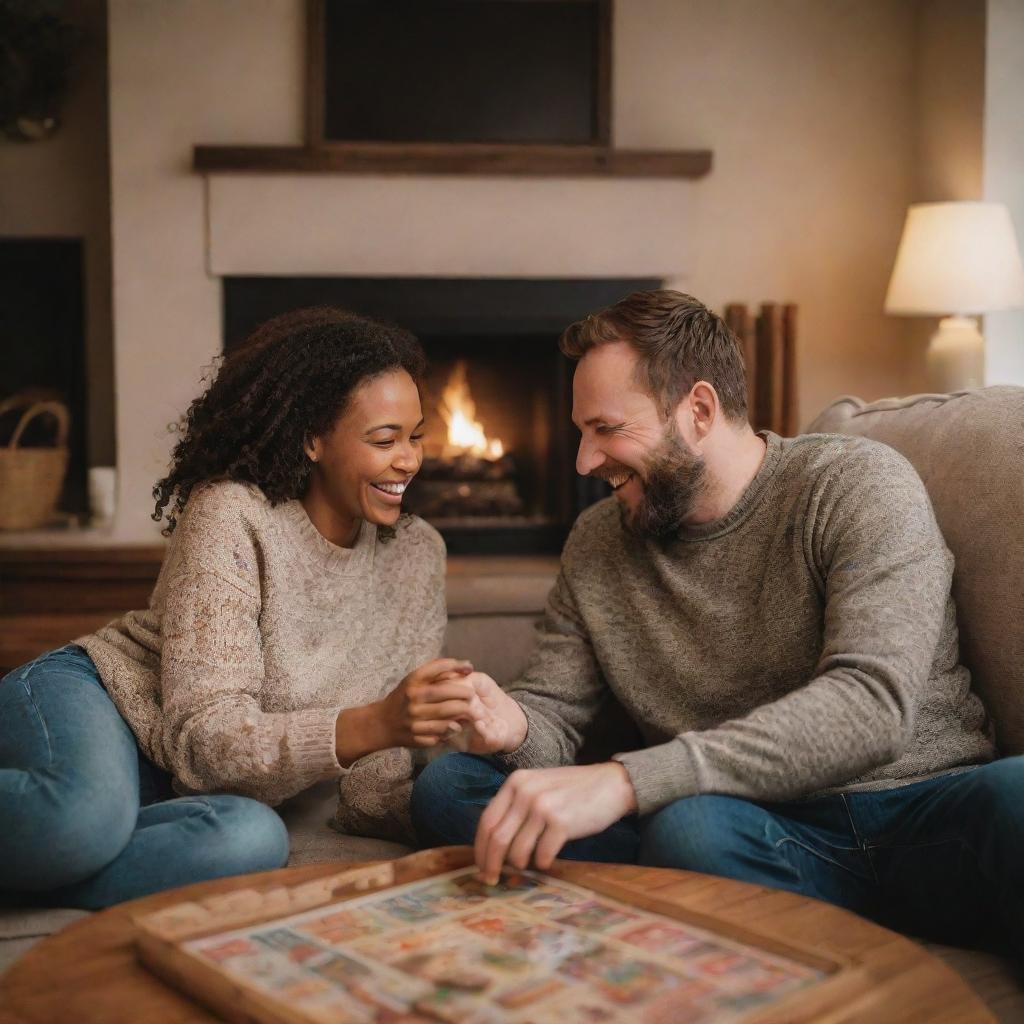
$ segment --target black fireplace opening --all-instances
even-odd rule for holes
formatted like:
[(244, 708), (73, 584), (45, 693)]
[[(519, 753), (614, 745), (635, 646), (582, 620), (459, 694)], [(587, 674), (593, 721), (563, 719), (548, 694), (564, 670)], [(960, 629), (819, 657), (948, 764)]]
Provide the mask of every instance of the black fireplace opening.
[[(81, 238), (6, 238), (0, 239), (0, 389), (0, 403), (18, 396), (24, 403), (0, 413), (0, 445), (10, 445), (18, 424), (33, 402), (55, 400), (67, 406), (70, 417), (68, 467), (59, 501), (58, 523), (87, 518), (87, 385), (85, 365), (84, 251)], [(29, 422), (18, 443), (24, 447), (53, 447), (56, 427), (51, 416), (39, 416)]]
[(417, 334), (430, 360), (423, 397), (426, 425), (423, 468), (406, 493), (405, 510), (421, 516), (442, 532), (450, 554), (557, 554), (579, 512), (610, 492), (605, 483), (576, 475), (575, 464), (579, 435), (570, 418), (573, 364), (558, 351), (557, 339), (566, 325), (639, 289), (661, 287), (657, 279), (489, 279), (229, 277), (224, 279), (224, 339), (226, 351), (241, 343), (256, 326), (275, 315), (305, 306), (332, 305), (399, 324)]

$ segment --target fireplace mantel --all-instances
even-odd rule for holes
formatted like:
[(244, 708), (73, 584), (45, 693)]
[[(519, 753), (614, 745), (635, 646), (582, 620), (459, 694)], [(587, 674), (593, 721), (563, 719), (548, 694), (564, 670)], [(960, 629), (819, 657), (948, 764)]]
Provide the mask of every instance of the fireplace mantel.
[(427, 174), (591, 177), (647, 177), (693, 179), (705, 176), (713, 166), (711, 150), (634, 150), (597, 146), (501, 145), (418, 143), (334, 143), (315, 147), (295, 146), (243, 146), (197, 145), (194, 150), (193, 168), (197, 173)]

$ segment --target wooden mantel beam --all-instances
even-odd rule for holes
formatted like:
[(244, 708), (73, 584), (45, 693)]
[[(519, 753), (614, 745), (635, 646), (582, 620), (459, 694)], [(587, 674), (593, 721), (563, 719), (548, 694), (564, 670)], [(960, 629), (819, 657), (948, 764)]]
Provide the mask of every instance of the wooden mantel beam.
[(712, 152), (708, 150), (628, 150), (597, 146), (502, 145), (411, 143), (343, 143), (317, 147), (196, 145), (192, 169), (199, 173), (261, 173), (378, 174), (442, 174), (521, 176), (571, 176), (701, 178), (711, 170)]

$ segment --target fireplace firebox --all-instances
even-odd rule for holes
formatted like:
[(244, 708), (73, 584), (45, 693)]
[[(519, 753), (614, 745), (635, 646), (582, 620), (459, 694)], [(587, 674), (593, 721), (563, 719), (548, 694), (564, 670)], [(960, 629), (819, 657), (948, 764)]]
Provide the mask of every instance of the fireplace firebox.
[(609, 492), (606, 484), (575, 474), (578, 434), (570, 421), (572, 364), (557, 350), (557, 338), (566, 325), (639, 289), (661, 287), (657, 279), (553, 279), (295, 278), (233, 277), (224, 279), (224, 335), (226, 351), (241, 342), (260, 322), (291, 309), (328, 304), (394, 322), (417, 334), (430, 360), (423, 398), (426, 424), (424, 467), (407, 492), (405, 507), (439, 528), (451, 554), (542, 554), (558, 552), (578, 512)]

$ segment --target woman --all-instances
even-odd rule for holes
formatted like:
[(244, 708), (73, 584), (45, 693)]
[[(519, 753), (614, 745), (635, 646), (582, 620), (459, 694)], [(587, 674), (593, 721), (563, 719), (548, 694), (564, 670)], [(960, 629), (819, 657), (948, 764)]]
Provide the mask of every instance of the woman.
[(166, 517), (170, 544), (149, 606), (9, 674), (0, 684), (0, 886), (18, 898), (93, 909), (187, 882), (283, 866), (288, 856), (287, 830), (270, 807), (328, 776), (340, 779), (338, 828), (406, 839), (411, 749), (434, 745), (466, 721), (472, 692), (466, 663), (438, 659), (445, 623), (443, 541), (429, 525), (401, 512), (402, 492), (420, 467), (423, 421), (417, 383), (425, 364), (419, 344), (406, 332), (337, 310), (315, 308), (272, 320), (225, 360), (211, 385), (185, 415), (169, 474), (154, 488), (156, 521)]

